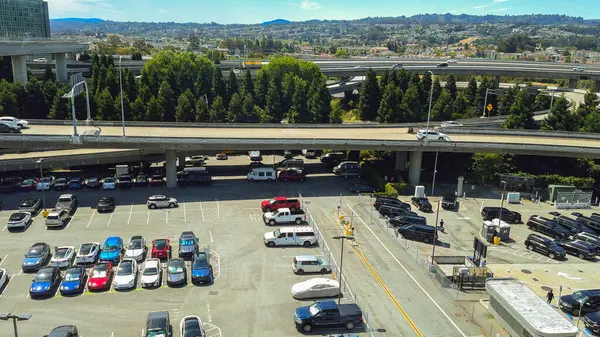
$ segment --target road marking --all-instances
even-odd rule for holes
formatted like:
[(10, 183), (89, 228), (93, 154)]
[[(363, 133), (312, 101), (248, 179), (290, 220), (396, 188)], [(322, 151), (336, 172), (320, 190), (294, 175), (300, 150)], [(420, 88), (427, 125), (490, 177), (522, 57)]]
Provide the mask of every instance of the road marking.
[(166, 214), (165, 223), (168, 224), (169, 213), (170, 211), (168, 210), (164, 213)]
[(114, 332), (111, 332), (111, 337), (114, 337)]
[(4, 287), (3, 291), (4, 292), (0, 293), (0, 297), (2, 297), (2, 296), (8, 287), (10, 283), (14, 277), (16, 275), (11, 275), (8, 279), (8, 281)]
[(87, 227), (89, 227), (92, 221), (95, 214), (96, 214), (96, 210), (94, 210), (87, 225)]
[(205, 220), (203, 209), (202, 202), (200, 202), (200, 207), (203, 223)]
[(213, 239), (211, 230), (209, 230), (209, 234), (210, 242), (213, 243), (214, 242)]
[(112, 213), (111, 213), (106, 227), (108, 228), (110, 225), (114, 212)]
[(183, 203), (184, 213), (184, 222), (187, 223), (186, 209), (186, 205), (184, 201)]
[(129, 226), (131, 218), (131, 217), (133, 210), (134, 202), (132, 202), (130, 209), (129, 215), (128, 219), (127, 226)]
[(365, 226), (377, 240), (386, 251), (413, 281), (425, 294), (429, 299), (438, 309), (454, 327), (463, 337), (467, 337), (462, 331), (454, 322), (449, 316), (432, 297), (419, 283), (403, 264), (397, 259), (394, 255), (384, 244), (380, 239), (364, 221), (352, 208), (351, 206), (347, 204), (348, 207), (353, 213)]
[(23, 271), (22, 269), (20, 270), (18, 275), (22, 275)]
[(150, 212), (149, 210), (147, 213), (147, 224), (149, 224)]
[(212, 322), (212, 318), (211, 314), (209, 301), (206, 301), (207, 311), (208, 317), (208, 321), (209, 323)]
[(6, 254), (2, 259), (0, 262), (0, 266), (3, 264), (8, 256), (8, 254)]
[(7, 228), (7, 226), (4, 226), (2, 230), (2, 232), (6, 230)]
[(74, 213), (73, 214), (69, 216), (69, 220), (65, 228), (65, 229), (69, 228), (70, 225), (73, 219), (80, 208), (79, 207), (78, 205), (77, 208), (76, 208)]
[(220, 203), (219, 199), (216, 199), (217, 205), (217, 219), (221, 218), (220, 217)]

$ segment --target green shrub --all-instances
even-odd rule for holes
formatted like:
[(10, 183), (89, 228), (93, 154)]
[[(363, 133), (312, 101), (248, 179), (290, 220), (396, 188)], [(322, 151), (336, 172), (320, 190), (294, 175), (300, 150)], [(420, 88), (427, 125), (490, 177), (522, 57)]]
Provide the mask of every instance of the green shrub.
[(525, 177), (534, 178), (534, 183), (535, 187), (542, 188), (546, 188), (550, 185), (572, 185), (580, 189), (592, 188), (594, 182), (594, 178), (588, 177), (581, 177), (567, 176), (567, 177), (556, 174), (552, 174), (534, 175), (528, 173), (522, 172), (518, 172), (516, 173), (512, 173), (512, 175)]
[(385, 194), (386, 194), (392, 197), (397, 198), (399, 194), (397, 189), (395, 188), (395, 184), (391, 183), (386, 183), (385, 186)]
[(360, 162), (361, 170), (361, 175), (365, 181), (369, 184), (384, 191), (386, 183), (384, 179), (379, 174), (370, 164), (365, 162)]

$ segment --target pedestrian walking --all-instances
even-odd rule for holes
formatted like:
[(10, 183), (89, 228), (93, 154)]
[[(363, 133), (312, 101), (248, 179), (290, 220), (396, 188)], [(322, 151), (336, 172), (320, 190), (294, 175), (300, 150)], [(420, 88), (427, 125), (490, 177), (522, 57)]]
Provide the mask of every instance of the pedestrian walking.
[(481, 263), (481, 267), (484, 268), (485, 268), (487, 264), (486, 260), (485, 260)]
[(547, 303), (550, 304), (551, 304), (552, 301), (554, 297), (553, 291), (552, 289), (547, 293), (546, 298), (547, 296)]
[(440, 221), (440, 229), (443, 233), (445, 231), (444, 226), (444, 222), (442, 218)]

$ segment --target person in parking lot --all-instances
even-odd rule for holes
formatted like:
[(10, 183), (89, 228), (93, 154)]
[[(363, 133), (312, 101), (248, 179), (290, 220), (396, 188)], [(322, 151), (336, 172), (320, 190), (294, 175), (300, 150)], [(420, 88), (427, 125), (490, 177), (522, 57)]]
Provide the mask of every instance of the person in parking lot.
[(442, 218), (440, 221), (440, 228), (441, 232), (444, 232), (444, 222)]
[(547, 298), (547, 303), (550, 304), (551, 304), (552, 301), (554, 297), (553, 291), (551, 288), (550, 290), (547, 294), (546, 296)]

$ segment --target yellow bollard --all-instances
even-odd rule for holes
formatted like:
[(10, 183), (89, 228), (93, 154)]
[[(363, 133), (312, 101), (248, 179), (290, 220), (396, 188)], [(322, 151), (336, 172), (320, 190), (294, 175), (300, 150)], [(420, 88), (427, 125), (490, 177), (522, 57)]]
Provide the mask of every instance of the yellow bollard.
[(498, 236), (496, 236), (492, 239), (494, 240), (494, 244), (496, 245), (500, 245), (501, 241), (501, 238)]
[(47, 217), (49, 213), (50, 212), (46, 209), (43, 209), (41, 213), (43, 218), (47, 218)]

